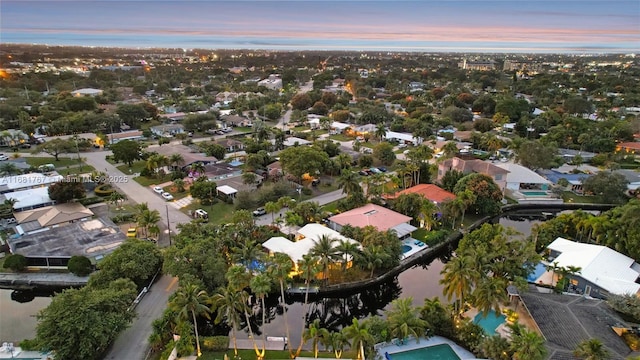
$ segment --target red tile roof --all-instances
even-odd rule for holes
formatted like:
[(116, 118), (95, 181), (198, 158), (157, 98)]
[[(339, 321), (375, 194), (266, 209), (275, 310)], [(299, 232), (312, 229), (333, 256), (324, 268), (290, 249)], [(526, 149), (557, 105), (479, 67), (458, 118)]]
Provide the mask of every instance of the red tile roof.
[(367, 204), (367, 205), (330, 217), (328, 220), (342, 226), (349, 225), (362, 228), (370, 225), (375, 227), (379, 231), (386, 231), (404, 223), (408, 223), (411, 219), (411, 217), (402, 214), (375, 204)]
[(387, 197), (390, 199), (394, 199), (401, 195), (406, 194), (410, 194), (414, 193), (422, 195), (425, 198), (433, 202), (437, 203), (441, 203), (446, 201), (455, 199), (456, 195), (433, 184), (418, 184), (418, 185), (411, 187), (396, 193)]

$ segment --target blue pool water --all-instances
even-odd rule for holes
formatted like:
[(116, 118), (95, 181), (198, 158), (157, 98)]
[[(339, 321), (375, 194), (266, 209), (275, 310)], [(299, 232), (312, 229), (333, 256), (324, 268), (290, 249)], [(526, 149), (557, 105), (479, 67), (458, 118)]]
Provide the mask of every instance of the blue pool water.
[(402, 248), (402, 252), (405, 253), (411, 250), (412, 248), (412, 247), (407, 245), (403, 245)]
[(548, 195), (546, 191), (520, 191), (523, 195), (528, 196), (546, 196)]
[(495, 311), (491, 310), (484, 317), (484, 313), (478, 313), (474, 318), (473, 322), (481, 326), (485, 330), (486, 334), (490, 336), (494, 335), (497, 327), (505, 321), (506, 317), (505, 315), (495, 313)]
[(533, 272), (528, 275), (527, 277), (527, 281), (532, 283), (536, 281), (542, 274), (546, 272), (546, 266), (542, 263), (538, 263), (535, 267)]
[(387, 359), (394, 360), (460, 360), (460, 358), (448, 344), (441, 344), (433, 346), (397, 353), (387, 355)]

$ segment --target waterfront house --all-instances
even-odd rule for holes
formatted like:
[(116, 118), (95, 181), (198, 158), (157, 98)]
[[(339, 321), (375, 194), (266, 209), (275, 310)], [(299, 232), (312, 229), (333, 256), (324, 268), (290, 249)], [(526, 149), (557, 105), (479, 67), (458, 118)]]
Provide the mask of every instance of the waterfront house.
[(410, 238), (412, 231), (418, 229), (409, 223), (413, 218), (375, 204), (368, 204), (361, 207), (344, 212), (333, 216), (329, 218), (329, 227), (337, 231), (341, 230), (343, 226), (348, 225), (355, 227), (363, 228), (367, 226), (374, 226), (378, 231), (382, 231), (392, 230), (396, 232), (399, 239)]
[(452, 170), (460, 171), (465, 175), (473, 173), (480, 173), (489, 176), (498, 186), (502, 190), (504, 190), (506, 186), (506, 178), (509, 171), (493, 164), (490, 162), (474, 159), (475, 160), (464, 160), (457, 157), (444, 160), (438, 164), (437, 180), (440, 182), (447, 171)]
[[(608, 294), (624, 295), (629, 293), (640, 297), (640, 265), (631, 258), (605, 246), (575, 242), (560, 237), (547, 246), (549, 263), (553, 264), (557, 267), (567, 269), (571, 267), (580, 269), (573, 274), (568, 274), (571, 290), (596, 298), (606, 298)], [(555, 285), (558, 275), (557, 270), (551, 280)]]

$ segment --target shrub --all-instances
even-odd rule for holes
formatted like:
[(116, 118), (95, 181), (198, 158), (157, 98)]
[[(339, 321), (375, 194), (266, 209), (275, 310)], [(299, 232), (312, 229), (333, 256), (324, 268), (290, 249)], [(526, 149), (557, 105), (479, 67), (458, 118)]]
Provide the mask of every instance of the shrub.
[(204, 337), (202, 340), (202, 347), (207, 350), (212, 351), (224, 351), (228, 349), (229, 341), (229, 336), (212, 336), (210, 337)]
[(98, 196), (103, 197), (109, 196), (115, 191), (111, 185), (109, 184), (103, 184), (98, 186), (94, 189), (94, 193)]
[(72, 273), (78, 276), (86, 276), (90, 274), (93, 270), (91, 262), (89, 259), (83, 256), (72, 256), (68, 263), (68, 270)]
[(113, 217), (111, 219), (114, 223), (119, 224), (133, 222), (135, 221), (135, 215), (130, 213), (126, 213), (124, 214), (120, 214)]
[(7, 256), (4, 262), (3, 267), (6, 269), (10, 269), (14, 271), (23, 271), (27, 265), (27, 261), (25, 257), (23, 255), (17, 254), (12, 254), (8, 256)]
[(623, 338), (626, 344), (634, 351), (636, 351), (640, 350), (640, 337), (639, 337), (633, 333), (627, 332), (623, 334)]
[(311, 189), (306, 187), (303, 187), (302, 190), (302, 194), (305, 195), (312, 195), (312, 193), (313, 193)]
[(83, 205), (86, 206), (102, 202), (104, 201), (102, 198), (94, 196), (95, 197), (91, 197), (80, 199), (78, 202)]

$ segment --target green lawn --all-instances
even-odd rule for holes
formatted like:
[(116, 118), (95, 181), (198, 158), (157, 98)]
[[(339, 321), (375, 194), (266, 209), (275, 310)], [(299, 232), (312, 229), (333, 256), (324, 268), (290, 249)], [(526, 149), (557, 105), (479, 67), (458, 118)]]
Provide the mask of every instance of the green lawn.
[(89, 165), (83, 164), (82, 167), (78, 166), (63, 169), (59, 169), (57, 170), (59, 174), (64, 176), (69, 175), (74, 175), (90, 173), (94, 171), (96, 169)]
[[(205, 360), (223, 360), (226, 352), (229, 359), (233, 359), (234, 351), (235, 350), (231, 349), (224, 352), (213, 352), (203, 351), (203, 355), (198, 359)], [(265, 355), (265, 359), (271, 360), (274, 359), (283, 359), (281, 360), (289, 359), (289, 350), (283, 351), (266, 351)], [(239, 348), (238, 353), (239, 358), (246, 360), (253, 360), (257, 358), (253, 349), (245, 350), (240, 350)], [(332, 352), (320, 351), (318, 354), (318, 358), (335, 358), (335, 354)], [(355, 359), (356, 356), (355, 352), (349, 351), (345, 351), (342, 355), (342, 359)], [(302, 351), (299, 357), (313, 358), (314, 356), (313, 352), (309, 351)]]
[(180, 210), (186, 214), (189, 210), (193, 211), (200, 208), (208, 212), (209, 218), (209, 223), (217, 225), (227, 223), (231, 221), (232, 214), (235, 209), (235, 205), (225, 203), (219, 200), (217, 203), (212, 206), (208, 205), (201, 205), (198, 200), (194, 200), (194, 202)]
[[(163, 180), (154, 178), (150, 178), (142, 176), (137, 176), (139, 177), (134, 177), (133, 180), (137, 182), (141, 185), (147, 187), (156, 184), (162, 183), (168, 180)], [(170, 179), (167, 176), (166, 179)]]
[(338, 212), (337, 208), (338, 202), (336, 201), (323, 205), (322, 210), (336, 214)]
[(354, 138), (343, 134), (337, 134), (335, 135), (331, 135), (328, 137), (332, 140), (345, 142), (343, 141), (350, 141), (354, 140)]
[(599, 203), (597, 197), (591, 196), (581, 196), (569, 191), (565, 191), (562, 195), (563, 201), (566, 203)]
[(116, 166), (116, 168), (125, 174), (140, 173), (146, 166), (146, 161), (142, 160), (138, 161), (133, 162), (131, 167), (130, 168), (127, 164), (123, 164)]
[(233, 129), (239, 132), (246, 133), (250, 133), (254, 130), (253, 129), (252, 127), (235, 127)]
[(189, 195), (189, 191), (186, 190), (182, 192), (178, 192), (175, 190), (177, 190), (175, 186), (171, 185), (167, 186), (166, 186), (162, 189), (167, 192), (168, 192), (173, 195), (174, 199), (177, 200), (185, 197)]
[(26, 157), (26, 161), (30, 166), (37, 167), (41, 165), (48, 164), (53, 164), (57, 169), (62, 168), (69, 166), (79, 165), (79, 162), (77, 158), (73, 159), (74, 158), (67, 158), (59, 157), (59, 161), (55, 161), (55, 158), (49, 157)]

